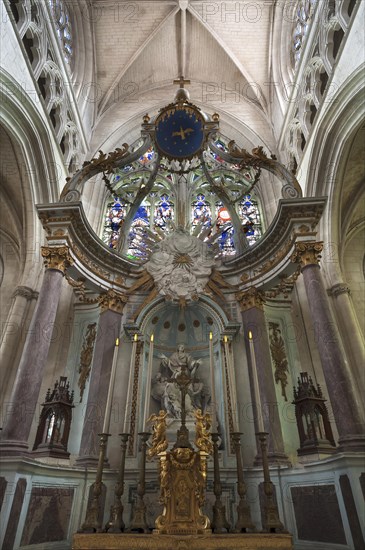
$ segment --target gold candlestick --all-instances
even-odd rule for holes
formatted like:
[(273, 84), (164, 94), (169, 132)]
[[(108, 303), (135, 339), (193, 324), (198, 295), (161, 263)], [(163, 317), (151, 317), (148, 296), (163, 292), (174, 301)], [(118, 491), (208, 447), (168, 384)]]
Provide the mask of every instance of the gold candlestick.
[(121, 458), (120, 465), (115, 491), (114, 503), (111, 507), (109, 520), (105, 527), (105, 530), (110, 533), (119, 533), (124, 531), (125, 525), (123, 519), (123, 514), (124, 508), (122, 504), (121, 498), (124, 492), (124, 481), (125, 463), (127, 444), (130, 434), (126, 433), (121, 433)]
[(99, 520), (99, 512), (100, 498), (102, 491), (102, 478), (105, 458), (109, 434), (103, 433), (98, 435), (100, 436), (100, 441), (98, 463), (96, 477), (93, 487), (93, 494), (87, 508), (85, 520), (79, 532), (82, 533), (102, 532), (102, 524)]

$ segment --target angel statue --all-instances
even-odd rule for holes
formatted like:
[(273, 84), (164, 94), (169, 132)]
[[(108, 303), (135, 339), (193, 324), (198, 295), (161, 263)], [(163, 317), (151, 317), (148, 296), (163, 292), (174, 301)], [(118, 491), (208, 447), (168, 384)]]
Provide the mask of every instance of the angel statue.
[(160, 410), (158, 415), (153, 414), (148, 418), (147, 423), (153, 422), (153, 426), (152, 443), (151, 447), (147, 450), (148, 457), (151, 458), (156, 455), (166, 450), (168, 446), (168, 443), (166, 435), (166, 418), (168, 411)]
[(194, 413), (196, 420), (195, 424), (196, 426), (196, 434), (195, 443), (199, 450), (207, 453), (208, 454), (212, 454), (213, 450), (213, 446), (211, 438), (210, 430), (211, 426), (211, 415), (208, 413), (202, 414), (201, 409), (195, 409)]

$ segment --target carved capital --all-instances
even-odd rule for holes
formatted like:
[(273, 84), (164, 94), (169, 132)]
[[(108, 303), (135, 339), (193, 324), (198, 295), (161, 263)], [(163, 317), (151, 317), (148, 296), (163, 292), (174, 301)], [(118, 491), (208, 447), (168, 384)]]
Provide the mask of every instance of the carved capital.
[(119, 293), (113, 290), (109, 290), (104, 294), (100, 295), (98, 299), (100, 307), (102, 312), (109, 310), (119, 313), (123, 313), (124, 306), (128, 300), (128, 296), (124, 294)]
[(241, 311), (245, 311), (254, 308), (258, 308), (263, 309), (263, 305), (265, 300), (263, 293), (255, 287), (251, 287), (249, 290), (242, 292), (236, 293), (236, 298), (239, 303)]
[(328, 295), (334, 297), (336, 297), (342, 294), (351, 294), (351, 291), (349, 287), (346, 283), (339, 283), (327, 290)]
[(52, 269), (61, 271), (64, 274), (66, 270), (69, 266), (73, 264), (73, 260), (70, 254), (68, 246), (51, 247), (41, 246), (41, 254), (44, 259), (44, 264), (47, 269)]
[(321, 253), (323, 249), (323, 242), (316, 242), (300, 242), (295, 244), (295, 250), (291, 257), (292, 262), (300, 264), (301, 269), (302, 268), (309, 265), (318, 265), (321, 257)]
[(32, 300), (33, 299), (37, 299), (39, 294), (38, 292), (33, 290), (29, 287), (25, 286), (18, 286), (15, 290), (12, 296), (14, 298), (18, 296), (24, 297), (28, 301)]

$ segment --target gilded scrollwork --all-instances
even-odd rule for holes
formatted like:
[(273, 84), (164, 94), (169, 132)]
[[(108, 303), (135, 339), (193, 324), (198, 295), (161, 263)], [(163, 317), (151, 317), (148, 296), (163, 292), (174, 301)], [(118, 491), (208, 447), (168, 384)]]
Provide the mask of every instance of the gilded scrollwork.
[(301, 268), (303, 268), (309, 265), (318, 265), (321, 257), (321, 253), (323, 249), (323, 242), (309, 241), (311, 242), (302, 242), (296, 243), (294, 252), (291, 257), (291, 261), (295, 263), (299, 263)]
[(241, 292), (236, 293), (236, 298), (240, 305), (241, 311), (245, 311), (249, 309), (256, 308), (262, 309), (265, 301), (265, 297), (263, 293), (255, 287), (250, 287), (248, 290)]
[(302, 197), (302, 191), (299, 183), (294, 174), (281, 163), (277, 160), (276, 156), (272, 155), (269, 158), (261, 145), (253, 149), (251, 154), (243, 148), (239, 148), (235, 142), (231, 141), (228, 145), (229, 153), (233, 159), (240, 161), (240, 165), (243, 167), (263, 168), (271, 172), (284, 181), (285, 183), (282, 190), (283, 198), (291, 199)]
[(195, 443), (197, 447), (200, 451), (206, 452), (207, 454), (211, 455), (213, 451), (213, 446), (211, 438), (210, 430), (211, 426), (211, 415), (208, 413), (203, 414), (201, 409), (195, 409), (194, 413), (196, 421), (195, 420), (196, 432)]
[(286, 387), (288, 383), (288, 376), (289, 370), (284, 341), (281, 332), (280, 327), (278, 323), (270, 322), (269, 325), (269, 335), (271, 355), (273, 360), (275, 369), (274, 374), (276, 384), (280, 383), (282, 396), (284, 397), (285, 401), (288, 401), (286, 393)]
[(87, 380), (88, 380), (90, 373), (93, 354), (94, 344), (96, 336), (96, 322), (88, 324), (86, 331), (80, 356), (79, 375), (78, 384), (80, 391), (80, 404), (82, 400)]
[(73, 264), (73, 260), (70, 254), (68, 246), (63, 246), (53, 247), (41, 246), (41, 254), (44, 259), (44, 264), (47, 269), (51, 269), (60, 271), (64, 274), (67, 268)]
[(118, 313), (122, 313), (125, 305), (128, 300), (128, 296), (124, 294), (115, 291), (112, 289), (102, 294), (98, 297), (98, 301), (102, 312), (108, 310), (114, 311)]
[(153, 414), (148, 418), (147, 423), (153, 423), (152, 428), (153, 431), (152, 436), (152, 443), (150, 447), (147, 452), (148, 457), (151, 458), (156, 455), (167, 450), (168, 444), (166, 433), (166, 419), (168, 412), (160, 409), (158, 416), (157, 414)]

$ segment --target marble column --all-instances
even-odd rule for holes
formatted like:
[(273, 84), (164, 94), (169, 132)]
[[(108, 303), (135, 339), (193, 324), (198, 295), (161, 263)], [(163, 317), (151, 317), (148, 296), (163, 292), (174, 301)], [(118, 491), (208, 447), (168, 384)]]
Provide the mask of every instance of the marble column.
[[(257, 368), (257, 372), (261, 402), (263, 409), (263, 417), (265, 429), (269, 434), (269, 462), (276, 463), (288, 464), (289, 460), (285, 452), (281, 424), (280, 414), (278, 406), (272, 369), (270, 349), (265, 317), (263, 306), (264, 300), (262, 293), (252, 286), (248, 291), (239, 293), (237, 296), (241, 309), (245, 340), (246, 352), (248, 362), (252, 400), (254, 395), (254, 389), (251, 357), (249, 351), (249, 346), (248, 331), (252, 332)], [(257, 418), (255, 418), (255, 432), (259, 431), (257, 423)]]
[(365, 450), (365, 442), (364, 427), (354, 393), (355, 380), (352, 380), (348, 364), (343, 355), (337, 330), (330, 308), (326, 291), (321, 276), (319, 264), (320, 255), (324, 243), (308, 242), (296, 243), (296, 249), (292, 256), (292, 261), (300, 264), (304, 282), (323, 371), (339, 435), (339, 451), (360, 451)]
[[(98, 459), (100, 438), (98, 436), (102, 431), (108, 392), (116, 337), (120, 336), (122, 316), (124, 306), (127, 301), (127, 296), (111, 290), (100, 297), (100, 305), (101, 309), (96, 338), (87, 404), (83, 413), (84, 419), (79, 455), (77, 462), (77, 466), (87, 466), (96, 467)], [(117, 433), (117, 428), (120, 429), (120, 423), (113, 429), (113, 411), (111, 421), (111, 431)]]
[[(24, 336), (24, 325), (28, 314), (31, 301), (38, 298), (39, 293), (26, 286), (18, 286), (15, 290), (12, 297), (13, 301), (6, 321), (0, 346), (0, 363), (4, 372), (12, 373), (15, 366), (15, 362), (19, 348)], [(12, 381), (11, 373), (1, 390), (5, 394), (7, 387)]]
[(51, 341), (61, 291), (62, 281), (65, 271), (72, 262), (67, 245), (58, 247), (42, 247), (41, 251), (46, 268), (38, 299), (26, 338), (11, 396), (10, 401), (5, 407), (4, 416), (4, 423), (0, 442), (2, 455), (16, 455), (26, 453), (28, 448), (28, 439), (37, 404), (44, 371)]
[(327, 290), (327, 294), (332, 297), (332, 302), (334, 307), (342, 337), (342, 342), (351, 365), (352, 375), (355, 376), (358, 383), (358, 390), (359, 398), (362, 403), (362, 410), (365, 410), (365, 372), (364, 368), (365, 362), (365, 342), (357, 319), (352, 300), (349, 286), (345, 283), (339, 283)]

